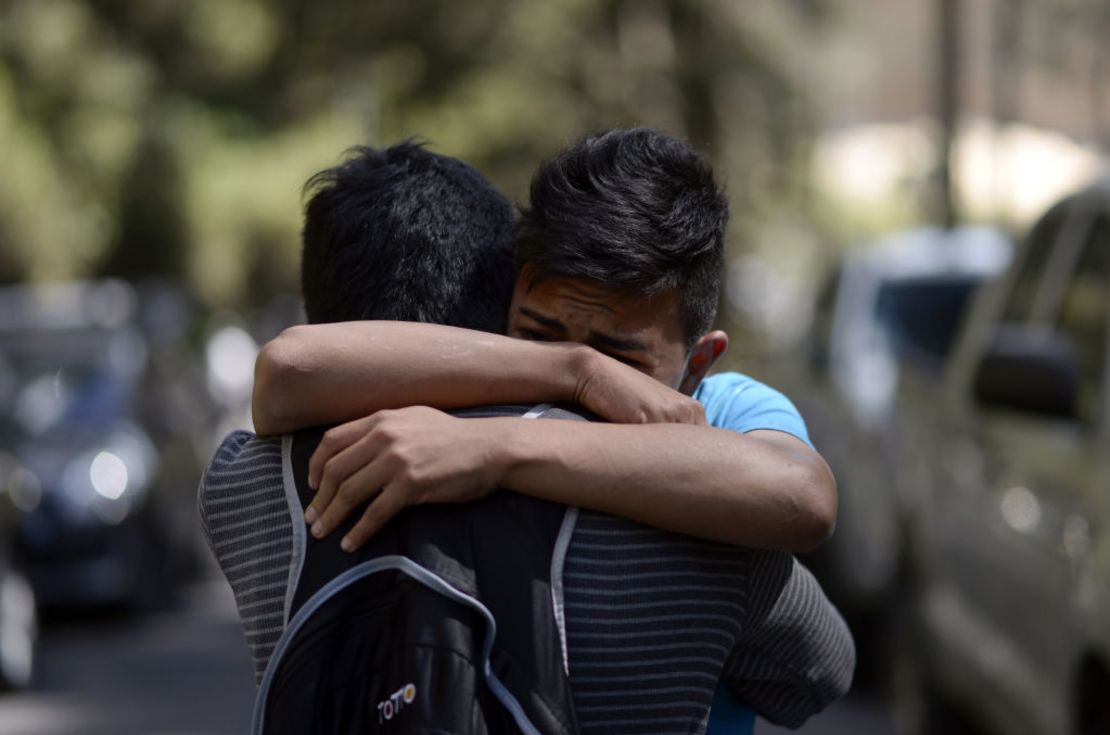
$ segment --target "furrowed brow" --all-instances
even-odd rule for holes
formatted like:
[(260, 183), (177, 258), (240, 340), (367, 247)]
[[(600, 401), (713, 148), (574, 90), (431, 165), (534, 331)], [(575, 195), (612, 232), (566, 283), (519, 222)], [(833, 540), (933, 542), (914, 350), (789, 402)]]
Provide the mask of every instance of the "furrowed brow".
[(544, 315), (529, 308), (523, 306), (519, 308), (520, 313), (528, 317), (539, 324), (549, 328), (563, 332), (567, 331), (565, 325), (558, 320)]
[(595, 332), (591, 332), (589, 336), (589, 343), (610, 349), (623, 352), (648, 352), (648, 346), (640, 341), (629, 339), (624, 339), (601, 333)]

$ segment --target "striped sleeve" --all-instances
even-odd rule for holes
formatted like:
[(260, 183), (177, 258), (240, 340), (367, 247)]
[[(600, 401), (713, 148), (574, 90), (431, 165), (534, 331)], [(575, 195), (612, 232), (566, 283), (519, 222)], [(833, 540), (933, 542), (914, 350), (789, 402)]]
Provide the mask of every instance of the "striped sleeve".
[(198, 490), (198, 507), (201, 524), (210, 547), (234, 594), (255, 669), (256, 680), (260, 678), (285, 624), (285, 600), (294, 547), (292, 520), (283, 485), (281, 439), (259, 439), (249, 432), (238, 431), (225, 438), (202, 476)]
[(850, 632), (836, 609), (827, 599), (812, 574), (787, 553), (765, 551), (758, 563), (764, 569), (753, 575), (751, 618), (727, 663), (722, 678), (763, 717), (777, 724), (795, 728), (845, 694), (851, 685), (855, 664), (855, 648)]
[(583, 510), (572, 538), (563, 570), (570, 682), (581, 735), (678, 735), (702, 732), (722, 667), (738, 634), (745, 615), (751, 554), (747, 551), (656, 530), (623, 519)]

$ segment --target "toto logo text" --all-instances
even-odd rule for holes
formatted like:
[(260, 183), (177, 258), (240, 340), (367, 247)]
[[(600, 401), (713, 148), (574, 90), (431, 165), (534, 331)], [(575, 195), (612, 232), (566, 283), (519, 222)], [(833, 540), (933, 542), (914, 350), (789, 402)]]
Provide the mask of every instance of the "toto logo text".
[(409, 683), (396, 691), (386, 699), (377, 704), (377, 709), (380, 724), (391, 720), (403, 710), (405, 705), (413, 702), (416, 695), (416, 688), (414, 684)]

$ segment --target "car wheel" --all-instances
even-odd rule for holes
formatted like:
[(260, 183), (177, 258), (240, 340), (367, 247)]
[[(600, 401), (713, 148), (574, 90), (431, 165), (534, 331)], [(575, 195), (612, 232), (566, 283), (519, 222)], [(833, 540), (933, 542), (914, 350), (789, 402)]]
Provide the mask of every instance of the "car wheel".
[(30, 684), (34, 675), (38, 636), (38, 620), (36, 604), (31, 586), (23, 575), (13, 570), (8, 570), (0, 580), (0, 689), (9, 690), (24, 688)]

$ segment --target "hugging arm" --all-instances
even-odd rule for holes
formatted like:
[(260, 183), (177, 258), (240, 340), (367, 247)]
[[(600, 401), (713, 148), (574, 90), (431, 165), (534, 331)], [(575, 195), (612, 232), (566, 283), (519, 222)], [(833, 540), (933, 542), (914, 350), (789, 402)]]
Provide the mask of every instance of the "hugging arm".
[(812, 575), (789, 554), (778, 552), (760, 552), (760, 559), (754, 566), (751, 608), (741, 635), (722, 675), (723, 680), (763, 717), (777, 724), (795, 728), (845, 694), (851, 686), (855, 665), (855, 646), (849, 630)]
[(675, 424), (630, 425), (507, 418), (456, 418), (425, 406), (379, 413), (328, 431), (310, 462), (309, 484), (318, 490), (306, 516), (316, 537), (327, 535), (360, 504), (372, 500), (362, 518), (344, 539), (344, 547), (356, 548), (404, 507), (413, 504), (467, 501), (500, 486), (543, 499), (617, 515), (656, 527), (732, 544), (771, 548), (812, 548), (826, 537), (835, 513), (835, 485), (822, 459), (802, 441), (777, 431), (753, 431), (748, 434), (702, 426)]
[[(698, 402), (611, 358), (582, 345), (539, 343), (443, 326), (382, 321), (293, 327), (263, 349), (257, 364), (254, 408), (260, 434), (363, 416), (329, 431), (313, 459), (312, 486), (320, 491), (308, 514), (325, 534), (358, 505), (376, 497), (350, 540), (355, 547), (407, 504), (466, 501), (499, 485), (554, 501), (615, 514), (664, 529), (740, 545), (799, 550), (813, 549), (829, 535), (836, 515), (836, 484), (822, 458), (804, 442), (777, 431), (743, 433), (706, 427), (703, 409)], [(616, 423), (646, 423), (636, 426), (546, 422), (540, 428), (515, 419), (456, 419), (428, 408), (544, 401), (573, 401)]]
[(698, 402), (617, 361), (581, 344), (532, 342), (489, 333), (432, 324), (385, 321), (361, 321), (291, 327), (263, 347), (256, 364), (252, 411), (256, 430), (261, 436), (281, 434), (310, 426), (356, 419), (380, 410), (419, 405), (448, 409), (495, 404), (559, 401), (577, 403), (610, 420), (623, 423), (673, 422), (705, 424), (704, 413)]

